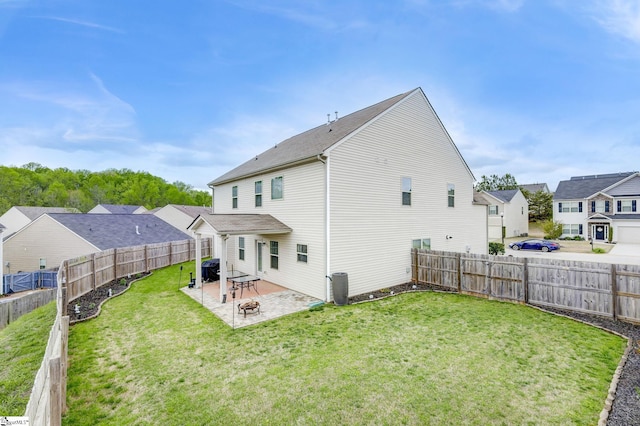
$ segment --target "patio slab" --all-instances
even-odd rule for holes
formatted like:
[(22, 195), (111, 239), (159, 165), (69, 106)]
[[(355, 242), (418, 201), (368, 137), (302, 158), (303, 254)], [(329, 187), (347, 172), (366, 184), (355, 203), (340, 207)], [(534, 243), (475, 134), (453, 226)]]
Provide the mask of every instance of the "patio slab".
[[(188, 288), (188, 286), (181, 288), (183, 292), (208, 309), (230, 326), (234, 328), (239, 328), (270, 320), (293, 313), (307, 310), (311, 307), (323, 303), (321, 300), (274, 284), (260, 279), (257, 284), (259, 295), (254, 289), (244, 289), (242, 298), (239, 298), (240, 290), (236, 291), (236, 299), (232, 299), (232, 293), (228, 291), (227, 296), (227, 303), (221, 303), (219, 299), (219, 281), (205, 284), (199, 288)], [(238, 312), (237, 305), (251, 300), (258, 301), (260, 305), (260, 311), (254, 313), (248, 312), (245, 317), (242, 312)], [(228, 290), (231, 286), (227, 285)]]

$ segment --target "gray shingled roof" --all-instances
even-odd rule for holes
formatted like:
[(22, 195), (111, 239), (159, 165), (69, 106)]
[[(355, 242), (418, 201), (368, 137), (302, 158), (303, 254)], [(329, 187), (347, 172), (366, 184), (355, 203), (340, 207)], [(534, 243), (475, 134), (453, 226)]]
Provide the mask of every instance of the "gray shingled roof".
[(255, 234), (269, 234), (290, 233), (292, 229), (272, 216), (267, 214), (209, 214), (199, 216), (220, 234), (244, 235)]
[(201, 215), (205, 215), (211, 213), (211, 208), (209, 207), (196, 206), (186, 205), (182, 205), (170, 204), (171, 206), (180, 211), (195, 219), (196, 218)]
[(128, 205), (105, 204), (100, 204), (100, 206), (104, 208), (113, 214), (132, 214), (142, 206)]
[(510, 202), (515, 195), (519, 190), (498, 190), (496, 191), (485, 191), (489, 194), (503, 202)]
[(524, 184), (520, 185), (520, 188), (528, 191), (532, 193), (535, 193), (539, 191), (543, 191), (548, 187), (546, 183), (535, 183), (533, 184)]
[(140, 214), (74, 214), (52, 213), (50, 217), (102, 250), (116, 248), (185, 240), (190, 238), (183, 232), (154, 215)]
[(261, 172), (317, 157), (329, 148), (417, 90), (420, 88), (398, 95), (376, 104), (345, 116), (328, 124), (324, 124), (283, 141), (268, 150), (210, 182), (209, 185), (216, 185), (240, 178), (254, 175)]
[(47, 207), (25, 206), (16, 206), (14, 207), (31, 220), (34, 220), (43, 214), (48, 213), (81, 213), (78, 209), (74, 208), (56, 207)]
[(599, 175), (580, 176), (572, 177), (570, 180), (560, 181), (553, 197), (555, 200), (578, 199), (584, 199), (622, 180), (637, 172), (625, 172), (623, 173), (618, 173)]

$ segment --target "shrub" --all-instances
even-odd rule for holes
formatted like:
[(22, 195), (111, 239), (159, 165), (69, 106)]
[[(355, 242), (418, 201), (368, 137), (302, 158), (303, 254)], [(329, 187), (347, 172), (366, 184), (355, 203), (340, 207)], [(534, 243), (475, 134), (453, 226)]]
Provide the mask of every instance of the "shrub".
[(123, 279), (120, 279), (119, 284), (123, 286), (126, 286), (127, 284), (127, 282), (125, 278), (121, 278)]
[(595, 253), (600, 254), (605, 253), (605, 250), (602, 248), (598, 247), (591, 250)]
[(543, 222), (542, 223), (542, 229), (545, 235), (544, 239), (552, 239), (550, 240), (558, 239), (562, 234), (562, 223), (557, 221), (548, 220)]
[(504, 254), (505, 252), (505, 248), (504, 244), (496, 242), (490, 242), (489, 245), (489, 254), (493, 255)]

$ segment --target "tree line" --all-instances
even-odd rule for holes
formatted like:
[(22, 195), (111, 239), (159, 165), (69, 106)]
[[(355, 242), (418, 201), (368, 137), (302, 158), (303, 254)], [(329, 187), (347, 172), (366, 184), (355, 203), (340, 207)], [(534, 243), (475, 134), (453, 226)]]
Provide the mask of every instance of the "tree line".
[(20, 167), (10, 166), (0, 166), (0, 216), (13, 206), (30, 206), (75, 208), (85, 213), (99, 204), (138, 205), (150, 209), (170, 204), (211, 206), (211, 195), (208, 191), (197, 190), (185, 183), (178, 181), (170, 184), (161, 178), (142, 171), (135, 172), (128, 169), (109, 169), (98, 172), (60, 168), (51, 169), (37, 163), (29, 163)]

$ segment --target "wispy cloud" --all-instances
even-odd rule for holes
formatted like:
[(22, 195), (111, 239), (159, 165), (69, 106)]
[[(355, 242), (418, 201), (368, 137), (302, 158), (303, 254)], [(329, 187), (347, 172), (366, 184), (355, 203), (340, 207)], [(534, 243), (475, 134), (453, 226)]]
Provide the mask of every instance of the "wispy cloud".
[(609, 32), (626, 38), (636, 43), (640, 43), (640, 2), (637, 0), (594, 0), (590, 8), (593, 19)]
[(226, 0), (230, 3), (241, 8), (279, 17), (283, 19), (299, 23), (306, 26), (324, 31), (342, 31), (358, 29), (362, 29), (369, 26), (368, 22), (360, 16), (356, 17), (351, 13), (344, 13), (340, 8), (341, 3), (332, 4), (330, 8), (323, 2), (299, 2), (295, 1), (287, 2), (281, 2), (277, 5), (267, 2), (252, 0)]
[(506, 12), (515, 12), (522, 8), (526, 0), (454, 0), (452, 4), (459, 7), (472, 6), (479, 6), (489, 8), (497, 11)]
[[(63, 22), (81, 26), (99, 30), (112, 32), (122, 34), (126, 32), (121, 29), (109, 26), (98, 24), (93, 22), (80, 20), (61, 17), (49, 16), (40, 16), (37, 18), (51, 20)], [(0, 5), (2, 2), (7, 0), (0, 0)]]

